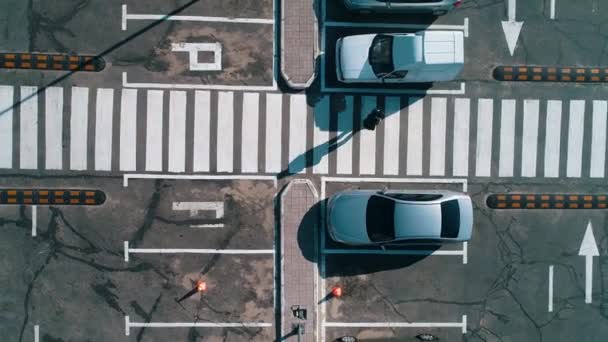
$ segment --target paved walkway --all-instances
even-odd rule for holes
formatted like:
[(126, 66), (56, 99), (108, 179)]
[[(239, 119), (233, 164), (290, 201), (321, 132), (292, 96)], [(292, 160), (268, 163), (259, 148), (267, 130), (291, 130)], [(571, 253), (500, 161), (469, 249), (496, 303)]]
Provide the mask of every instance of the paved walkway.
[(318, 52), (318, 48), (317, 17), (314, 6), (314, 0), (282, 0), (281, 5), (281, 71), (282, 75), (290, 87), (297, 89), (303, 89), (309, 86), (314, 79), (315, 73), (315, 62)]
[[(316, 309), (318, 300), (316, 283), (317, 275), (317, 228), (319, 219), (317, 206), (318, 198), (317, 192), (310, 181), (297, 179), (291, 181), (281, 195), (281, 291), (282, 295), (281, 302), (282, 313), (281, 328), (281, 334), (284, 338), (283, 341), (298, 341), (296, 330), (299, 325), (301, 330), (299, 342), (314, 342), (317, 331), (316, 318)], [(296, 314), (296, 308), (303, 309), (299, 318)]]

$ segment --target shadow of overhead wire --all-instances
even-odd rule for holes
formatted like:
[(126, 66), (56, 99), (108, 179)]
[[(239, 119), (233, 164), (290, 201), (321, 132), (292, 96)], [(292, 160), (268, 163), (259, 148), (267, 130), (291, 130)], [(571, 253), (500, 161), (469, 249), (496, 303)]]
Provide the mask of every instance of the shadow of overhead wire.
[[(180, 13), (201, 0), (192, 0), (168, 13), (161, 18), (138, 30), (124, 39), (109, 47), (94, 56), (94, 59), (98, 59), (103, 57), (123, 46), (137, 37), (149, 30), (164, 22), (169, 18)], [(9, 111), (19, 106), (23, 103), (43, 92), (48, 88), (53, 86), (72, 76), (74, 74), (81, 70), (72, 70), (67, 73), (57, 78), (44, 86), (38, 88), (38, 90), (24, 98), (20, 99), (11, 106), (0, 111), (0, 115), (2, 115)], [(81, 69), (86, 63), (80, 63), (77, 69)]]

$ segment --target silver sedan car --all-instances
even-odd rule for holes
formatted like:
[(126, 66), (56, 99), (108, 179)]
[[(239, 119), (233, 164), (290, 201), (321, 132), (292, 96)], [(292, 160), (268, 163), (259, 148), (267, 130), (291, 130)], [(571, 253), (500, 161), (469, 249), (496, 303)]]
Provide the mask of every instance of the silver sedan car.
[(471, 239), (473, 222), (473, 211), (471, 199), (467, 194), (448, 191), (423, 191), (389, 190), (384, 191), (368, 190), (352, 190), (342, 192), (332, 196), (328, 203), (328, 231), (332, 239), (338, 242), (350, 245), (378, 245), (412, 243), (438, 243), (467, 241)]
[(346, 7), (350, 10), (364, 13), (377, 12), (382, 12), (386, 13), (390, 12), (395, 13), (422, 12), (427, 12), (436, 15), (443, 15), (462, 4), (463, 0), (344, 0)]

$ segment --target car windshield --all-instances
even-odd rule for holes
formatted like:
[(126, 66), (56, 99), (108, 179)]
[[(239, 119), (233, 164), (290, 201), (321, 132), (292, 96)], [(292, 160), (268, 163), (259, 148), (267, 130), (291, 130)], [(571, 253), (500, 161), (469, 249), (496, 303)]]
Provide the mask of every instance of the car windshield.
[(460, 223), (460, 209), (457, 199), (444, 202), (441, 205), (441, 238), (457, 238), (459, 233)]
[(395, 208), (395, 202), (382, 196), (372, 195), (368, 201), (366, 209), (366, 220), (367, 234), (372, 242), (385, 242), (395, 240), (394, 214)]
[(374, 73), (377, 77), (381, 77), (393, 71), (394, 68), (392, 52), (393, 42), (393, 37), (388, 35), (377, 35), (373, 40), (369, 52), (368, 59)]

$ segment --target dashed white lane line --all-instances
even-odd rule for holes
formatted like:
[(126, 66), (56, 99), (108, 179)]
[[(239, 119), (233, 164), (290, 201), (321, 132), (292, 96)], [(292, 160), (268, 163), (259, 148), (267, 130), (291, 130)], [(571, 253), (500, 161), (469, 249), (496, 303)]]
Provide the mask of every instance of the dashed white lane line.
[(555, 0), (551, 0), (550, 5), (550, 19), (554, 20), (555, 19), (555, 15), (556, 9)]
[(325, 327), (339, 327), (362, 328), (460, 328), (463, 334), (465, 334), (467, 330), (467, 315), (462, 315), (462, 322), (325, 322)]
[(31, 206), (32, 210), (32, 224), (31, 231), (32, 237), (38, 236), (37, 235), (37, 208), (36, 204)]
[(549, 281), (548, 296), (548, 312), (553, 312), (553, 282), (554, 270), (554, 266), (550, 264), (549, 269), (549, 278), (548, 283)]
[(35, 325), (34, 328), (34, 340), (35, 342), (39, 342), (39, 325)]
[(125, 335), (130, 336), (130, 328), (142, 327), (151, 328), (189, 328), (193, 327), (198, 328), (257, 328), (272, 327), (272, 323), (256, 322), (182, 322), (171, 322), (167, 323), (157, 322), (140, 323), (136, 322), (131, 322), (129, 316), (125, 316)]

